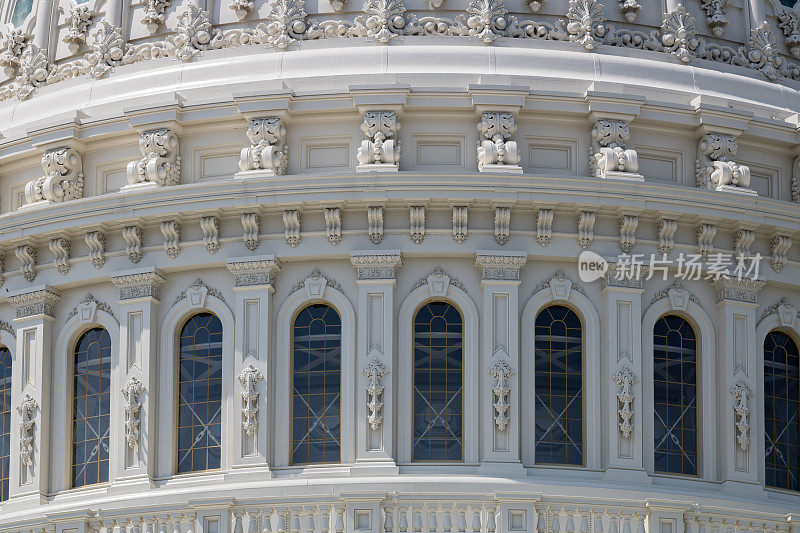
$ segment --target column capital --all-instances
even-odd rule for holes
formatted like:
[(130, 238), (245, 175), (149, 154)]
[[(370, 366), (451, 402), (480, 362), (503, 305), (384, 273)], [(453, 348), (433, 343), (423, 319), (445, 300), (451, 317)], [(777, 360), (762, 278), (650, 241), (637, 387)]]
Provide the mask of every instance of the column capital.
[(158, 301), (160, 296), (160, 289), (166, 279), (160, 270), (153, 267), (144, 268), (132, 269), (111, 274), (109, 278), (112, 283), (120, 289), (120, 301), (123, 302), (134, 300), (150, 298), (154, 300)]
[(629, 265), (625, 266), (610, 262), (605, 274), (602, 278), (603, 290), (610, 288), (617, 288), (638, 290), (643, 292), (643, 280), (648, 276), (648, 267), (643, 266), (639, 268), (635, 268)]
[(526, 265), (528, 256), (526, 252), (511, 251), (507, 252), (493, 251), (479, 251), (476, 252), (475, 266), (482, 270), (481, 281), (506, 281), (519, 282), (520, 278), (520, 270)]
[(268, 255), (253, 256), (229, 259), (226, 263), (227, 268), (234, 276), (234, 287), (238, 288), (264, 286), (271, 286), (277, 273), (280, 271), (279, 261), (272, 254)]
[(357, 281), (384, 280), (395, 280), (396, 271), (402, 264), (402, 256), (400, 250), (383, 250), (379, 251), (367, 250), (352, 251), (350, 255), (351, 264), (357, 271)]
[(716, 301), (718, 304), (726, 300), (741, 303), (756, 305), (758, 302), (758, 292), (765, 286), (766, 282), (761, 280), (743, 279), (721, 278), (712, 283), (716, 292)]
[(46, 317), (55, 318), (55, 304), (60, 299), (60, 295), (55, 289), (48, 285), (37, 285), (39, 286), (29, 287), (12, 292), (7, 295), (7, 300), (16, 310), (16, 319), (22, 319), (41, 315)]

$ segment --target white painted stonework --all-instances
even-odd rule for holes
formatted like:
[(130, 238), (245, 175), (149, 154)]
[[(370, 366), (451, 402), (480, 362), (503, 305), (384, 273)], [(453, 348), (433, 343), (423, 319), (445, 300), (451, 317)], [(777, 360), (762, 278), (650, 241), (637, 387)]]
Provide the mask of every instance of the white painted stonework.
[[(14, 27), (15, 0), (0, 0), (0, 117), (0, 343), (13, 354), (10, 498), (0, 504), (0, 533), (800, 533), (800, 493), (766, 487), (763, 343), (776, 328), (800, 340), (800, 10), (769, 0), (418, 0), (35, 0), (29, 13)], [(457, 305), (463, 319), (464, 395), (463, 462), (412, 462), (412, 333), (414, 312), (433, 299)], [(342, 317), (341, 464), (291, 465), (291, 327), (295, 315), (311, 302), (333, 305)], [(567, 306), (581, 317), (584, 344), (583, 467), (535, 463), (534, 320), (551, 302)], [(222, 453), (220, 469), (177, 475), (176, 337), (185, 319), (200, 310), (216, 314), (223, 326)], [(667, 312), (689, 319), (698, 337), (698, 476), (656, 474), (653, 456), (653, 325)], [(107, 329), (112, 345), (109, 482), (71, 488), (72, 351), (79, 336), (93, 326)], [(575, 265), (585, 249), (613, 263), (620, 253), (667, 255), (749, 252), (763, 255), (758, 282), (604, 279), (582, 283)]]

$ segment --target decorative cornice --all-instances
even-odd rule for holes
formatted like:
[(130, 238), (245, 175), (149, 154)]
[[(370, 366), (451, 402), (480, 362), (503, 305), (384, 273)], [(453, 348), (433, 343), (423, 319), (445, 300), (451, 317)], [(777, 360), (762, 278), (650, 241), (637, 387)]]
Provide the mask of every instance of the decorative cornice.
[(274, 255), (266, 255), (243, 258), (231, 259), (226, 262), (227, 269), (234, 275), (234, 287), (248, 287), (268, 285), (273, 285), (275, 275), (279, 272), (280, 268), (279, 264)]
[(635, 272), (625, 273), (625, 267), (621, 267), (618, 263), (609, 263), (607, 271), (602, 279), (603, 287), (609, 287), (643, 289), (643, 281), (647, 275), (647, 267), (642, 266)]
[(520, 270), (526, 265), (528, 257), (526, 252), (507, 252), (477, 251), (475, 261), (475, 266), (483, 270), (481, 279), (484, 281), (492, 280), (501, 281), (519, 281), (520, 277)]
[(727, 300), (744, 303), (757, 304), (758, 300), (758, 292), (766, 285), (766, 281), (746, 279), (730, 279), (721, 278), (713, 283), (717, 297), (717, 303)]
[(402, 256), (400, 250), (366, 251), (351, 251), (350, 258), (351, 264), (357, 271), (357, 280), (361, 281), (370, 280), (394, 280), (396, 276), (396, 269), (402, 265)]
[(60, 298), (60, 294), (52, 288), (48, 286), (40, 286), (33, 290), (26, 290), (10, 294), (7, 297), (8, 302), (16, 309), (16, 318), (18, 319), (41, 315), (55, 318), (55, 304)]
[(109, 276), (110, 281), (120, 289), (120, 300), (130, 300), (142, 298), (152, 298), (159, 301), (160, 295), (160, 288), (165, 283), (165, 278), (159, 270), (151, 268), (145, 269), (137, 269), (116, 273)]

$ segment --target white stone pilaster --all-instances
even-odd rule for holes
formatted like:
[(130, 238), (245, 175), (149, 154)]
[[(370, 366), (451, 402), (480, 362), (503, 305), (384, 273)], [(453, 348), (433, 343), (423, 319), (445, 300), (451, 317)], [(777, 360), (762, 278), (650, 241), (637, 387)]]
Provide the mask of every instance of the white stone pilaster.
[(481, 271), (483, 329), (481, 347), (480, 381), (485, 385), (480, 387), (480, 408), (484, 422), (482, 449), (483, 453), (481, 470), (523, 474), (520, 455), (520, 383), (519, 304), (520, 271), (527, 262), (527, 252), (516, 252), (477, 251), (475, 264)]
[(619, 279), (610, 271), (605, 277), (602, 295), (603, 316), (607, 322), (601, 330), (601, 385), (603, 405), (602, 430), (604, 437), (602, 462), (608, 475), (625, 475), (622, 470), (638, 471), (643, 475), (643, 431), (641, 320), (642, 314), (642, 280), (633, 278)]
[(394, 341), (396, 332), (394, 310), (395, 271), (402, 263), (401, 253), (396, 250), (351, 251), (351, 264), (356, 269), (358, 286), (356, 351), (357, 355), (356, 398), (356, 459), (355, 472), (373, 473), (379, 467), (382, 472), (391, 471), (398, 472), (394, 459), (393, 436), (395, 403), (393, 399)]
[(10, 499), (35, 504), (44, 503), (49, 487), (51, 376), (52, 369), (53, 325), (56, 303), (60, 298), (58, 292), (45, 284), (25, 288), (8, 294), (7, 299), (16, 310), (16, 356), (12, 378), (12, 395), (10, 459)]
[(111, 429), (113, 448), (110, 458), (111, 479), (118, 481), (133, 481), (139, 479), (148, 482), (155, 476), (157, 405), (158, 354), (157, 349), (159, 327), (157, 312), (161, 287), (165, 281), (163, 274), (153, 266), (117, 272), (110, 275), (109, 280), (121, 290), (118, 302), (120, 309), (120, 341), (119, 352), (112, 370), (111, 404), (112, 422)]
[(272, 299), (274, 279), (280, 268), (274, 255), (263, 255), (229, 259), (225, 264), (234, 277), (235, 311), (236, 320), (234, 338), (234, 375), (226, 379), (234, 380), (231, 464), (237, 475), (253, 474), (260, 479), (266, 476), (270, 477), (269, 464), (271, 456), (270, 443), (273, 439), (269, 414), (272, 403), (270, 382), (272, 374), (269, 355), (269, 348), (272, 336)]
[[(720, 412), (716, 413), (720, 478), (728, 490), (743, 490), (745, 484), (752, 484), (752, 489), (761, 491), (758, 486), (759, 464), (763, 465), (763, 457), (758, 457), (755, 440), (764, 437), (753, 432), (752, 416), (764, 416), (755, 410), (755, 400), (752, 396), (745, 402), (751, 411), (746, 418), (747, 426), (736, 425), (742, 420), (736, 409), (739, 402), (732, 390), (740, 384), (756, 392), (756, 382), (758, 358), (756, 335), (756, 314), (758, 292), (766, 283), (762, 281), (727, 279), (720, 279), (713, 284), (717, 294), (716, 315), (717, 330), (716, 351), (717, 401)], [(750, 440), (742, 447), (742, 435)]]

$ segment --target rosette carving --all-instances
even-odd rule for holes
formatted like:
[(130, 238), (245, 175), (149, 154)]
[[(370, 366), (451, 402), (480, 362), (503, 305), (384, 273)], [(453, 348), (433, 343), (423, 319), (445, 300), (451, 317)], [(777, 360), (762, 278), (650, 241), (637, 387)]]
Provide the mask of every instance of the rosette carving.
[(260, 24), (258, 27), (264, 35), (263, 39), (267, 43), (279, 49), (284, 49), (293, 43), (304, 38), (304, 34), (307, 29), (305, 6), (305, 0), (276, 0), (271, 6), (266, 18), (269, 22)]
[(568, 20), (566, 28), (569, 35), (569, 40), (579, 44), (588, 50), (594, 50), (602, 39), (606, 32), (602, 10), (603, 6), (594, 0), (570, 0), (569, 7), (566, 15)]

